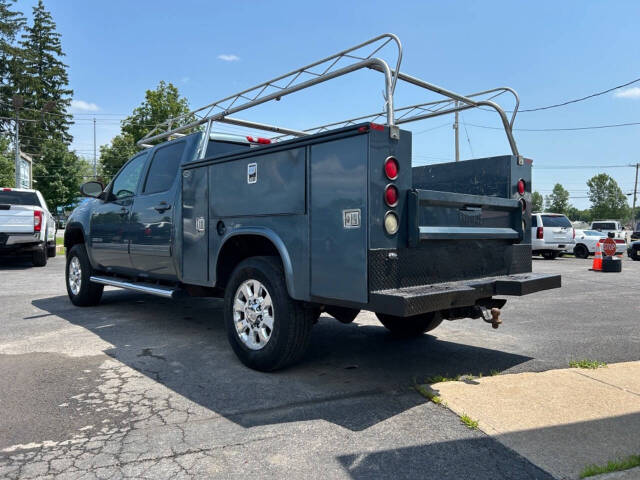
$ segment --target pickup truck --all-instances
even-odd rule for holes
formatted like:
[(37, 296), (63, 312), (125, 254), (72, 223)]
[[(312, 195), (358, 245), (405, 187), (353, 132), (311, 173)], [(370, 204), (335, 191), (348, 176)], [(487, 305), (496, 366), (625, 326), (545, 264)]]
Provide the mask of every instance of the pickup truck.
[(0, 188), (0, 256), (27, 254), (31, 255), (34, 266), (46, 266), (48, 257), (56, 256), (56, 227), (55, 222), (47, 207), (46, 203), (39, 191), (29, 189)]
[[(383, 59), (366, 57), (361, 62), (305, 80), (297, 80), (308, 66), (263, 84), (228, 98), (234, 101), (220, 112), (192, 116), (197, 121), (172, 120), (164, 133), (151, 132), (138, 143), (146, 148), (129, 160), (106, 187), (94, 181), (83, 185), (80, 192), (89, 199), (76, 208), (68, 219), (64, 240), (67, 249), (66, 286), (71, 301), (78, 306), (98, 305), (105, 285), (167, 297), (190, 296), (224, 297), (224, 320), (230, 345), (244, 365), (267, 372), (298, 362), (309, 343), (312, 326), (323, 311), (344, 323), (351, 322), (361, 310), (373, 311), (384, 326), (396, 335), (420, 335), (435, 328), (444, 320), (482, 318), (496, 328), (501, 324), (500, 309), (507, 300), (494, 296), (523, 295), (560, 286), (560, 276), (531, 273), (531, 162), (518, 154), (508, 118), (496, 103), (476, 99), (485, 92), (462, 96), (391, 69)], [(393, 109), (393, 79), (406, 81), (462, 102), (439, 101), (433, 116), (479, 106), (495, 109), (503, 119), (512, 154), (451, 163), (412, 167), (412, 132), (399, 128), (394, 114), (408, 109)], [(386, 117), (386, 123), (348, 120), (344, 126), (329, 125), (306, 130), (281, 127), (228, 116), (262, 101), (280, 100), (282, 96), (360, 68), (380, 69), (385, 75), (387, 109), (373, 118)], [(214, 133), (214, 121), (279, 133), (275, 139)], [(329, 62), (356, 57), (355, 50), (378, 40), (398, 38), (387, 34), (323, 60)], [(276, 94), (264, 93), (266, 84), (281, 82)], [(431, 102), (422, 105), (417, 116), (423, 118)], [(286, 75), (294, 79), (284, 88)]]
[(609, 233), (613, 233), (613, 238), (620, 239), (626, 239), (626, 233), (623, 227), (620, 222), (613, 220), (604, 220), (600, 221), (593, 221), (589, 229), (599, 231), (606, 237)]

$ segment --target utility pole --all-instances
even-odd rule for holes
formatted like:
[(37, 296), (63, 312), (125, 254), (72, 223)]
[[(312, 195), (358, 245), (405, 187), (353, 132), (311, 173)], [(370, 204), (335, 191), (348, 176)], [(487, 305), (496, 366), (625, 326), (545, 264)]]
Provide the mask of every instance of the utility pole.
[(638, 174), (640, 167), (640, 163), (636, 163), (635, 167), (636, 169), (635, 179), (634, 194), (633, 198), (632, 219), (632, 227), (635, 231), (636, 224), (635, 226), (636, 216), (636, 204), (638, 189)]
[[(459, 113), (456, 109), (454, 116), (455, 114), (455, 118), (453, 126), (454, 131), (455, 135), (455, 161), (459, 163)], [(458, 105), (458, 101), (455, 101), (455, 106), (457, 109)]]
[(97, 180), (97, 166), (96, 145), (96, 119), (94, 115), (93, 120), (93, 172), (94, 180)]
[(15, 188), (20, 188), (20, 161), (19, 150), (20, 152), (19, 143), (19, 110), (23, 104), (23, 100), (22, 96), (18, 95), (14, 95), (12, 99), (15, 112), (15, 136), (14, 140), (15, 146)]

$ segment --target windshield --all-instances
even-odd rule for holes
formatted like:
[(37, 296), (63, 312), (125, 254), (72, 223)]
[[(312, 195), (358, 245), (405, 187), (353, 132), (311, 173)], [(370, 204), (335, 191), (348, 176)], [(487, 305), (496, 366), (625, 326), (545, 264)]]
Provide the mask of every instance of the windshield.
[(2, 190), (0, 193), (0, 204), (18, 205), (31, 206), (41, 206), (37, 196), (35, 192), (30, 192), (12, 191), (14, 190), (6, 191)]
[(592, 228), (597, 229), (612, 230), (616, 230), (616, 224), (612, 222), (595, 222), (592, 224)]
[(541, 215), (543, 226), (548, 227), (567, 227), (571, 228), (572, 226), (569, 220), (565, 216), (561, 215)]

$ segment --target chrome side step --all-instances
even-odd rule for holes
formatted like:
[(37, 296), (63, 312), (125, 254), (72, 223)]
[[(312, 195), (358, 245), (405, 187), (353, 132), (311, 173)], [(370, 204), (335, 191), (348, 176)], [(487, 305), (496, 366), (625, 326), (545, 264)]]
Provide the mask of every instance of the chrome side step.
[(91, 276), (90, 281), (95, 283), (122, 288), (163, 297), (166, 298), (173, 298), (177, 291), (177, 290), (170, 287), (159, 285), (140, 282), (132, 282), (116, 279), (112, 277), (95, 276)]

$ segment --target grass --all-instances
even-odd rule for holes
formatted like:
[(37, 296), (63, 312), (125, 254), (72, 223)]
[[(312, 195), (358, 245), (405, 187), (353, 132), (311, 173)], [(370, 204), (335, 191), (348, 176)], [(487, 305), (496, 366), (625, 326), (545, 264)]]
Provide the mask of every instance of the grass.
[(625, 470), (640, 466), (640, 455), (631, 455), (631, 456), (615, 461), (610, 461), (605, 465), (601, 466), (597, 465), (589, 465), (580, 473), (580, 478), (585, 478), (599, 474), (612, 472)]
[(60, 237), (56, 237), (56, 245), (63, 245), (64, 243), (64, 238)]
[(434, 392), (428, 387), (424, 385), (414, 384), (414, 389), (423, 396), (435, 404), (439, 405), (443, 403), (442, 399)]
[(471, 429), (474, 430), (478, 429), (479, 422), (476, 420), (474, 420), (464, 413), (460, 418), (461, 422), (466, 426)]
[(568, 363), (571, 368), (594, 369), (608, 366), (605, 362), (602, 362), (594, 360), (590, 360), (584, 359), (585, 360), (571, 361)]

